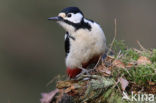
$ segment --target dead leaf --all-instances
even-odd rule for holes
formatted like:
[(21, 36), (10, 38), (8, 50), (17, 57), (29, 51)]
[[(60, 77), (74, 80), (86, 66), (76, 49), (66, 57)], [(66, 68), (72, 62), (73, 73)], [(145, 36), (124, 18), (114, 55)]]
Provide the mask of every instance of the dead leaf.
[(72, 88), (70, 87), (66, 89), (65, 88), (64, 92), (67, 93), (71, 92)]
[(108, 69), (107, 69), (104, 71), (105, 73), (110, 75), (111, 73), (112, 72)]
[(57, 88), (60, 89), (67, 88), (71, 86), (72, 84), (72, 82), (68, 81), (58, 81), (56, 85)]
[(119, 79), (118, 77), (118, 82), (120, 82), (122, 90), (124, 91), (128, 85), (129, 83), (127, 80), (121, 77)]
[(100, 73), (101, 73), (105, 76), (110, 76), (111, 74), (111, 69), (106, 67), (102, 65), (99, 66), (95, 69)]
[(116, 58), (113, 56), (108, 55), (106, 59), (106, 61), (110, 61)]
[(65, 93), (68, 93), (77, 89), (78, 88), (80, 88), (80, 85), (76, 84), (72, 84), (74, 85), (70, 85), (72, 86), (70, 87), (66, 89), (65, 88)]
[(140, 65), (144, 65), (151, 64), (151, 62), (148, 58), (144, 56), (140, 56), (137, 61), (137, 64)]
[(114, 64), (112, 65), (118, 68), (125, 68), (125, 64), (119, 60), (114, 60), (112, 64)]
[(152, 85), (156, 85), (156, 83), (154, 82), (148, 81), (149, 85), (154, 86)]
[(133, 65), (134, 64), (128, 63), (126, 66), (126, 68), (131, 68)]
[(75, 87), (74, 85), (64, 90), (64, 92), (68, 94), (69, 95), (74, 96), (78, 94), (79, 94), (79, 92)]
[(101, 72), (101, 70), (102, 70), (107, 67), (104, 66), (102, 65), (99, 65), (96, 69), (97, 72)]
[(129, 62), (126, 66), (126, 68), (130, 68), (136, 65), (136, 62)]
[(43, 93), (41, 94), (42, 98), (40, 100), (41, 103), (51, 103), (51, 100), (55, 97), (56, 93), (58, 93), (59, 90), (57, 89), (54, 90), (48, 93)]

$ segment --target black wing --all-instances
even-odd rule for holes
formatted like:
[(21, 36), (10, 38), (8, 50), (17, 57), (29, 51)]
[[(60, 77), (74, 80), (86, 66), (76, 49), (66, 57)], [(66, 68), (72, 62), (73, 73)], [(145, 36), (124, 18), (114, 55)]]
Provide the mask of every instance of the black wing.
[(70, 51), (70, 40), (68, 32), (65, 34), (65, 49), (66, 57)]

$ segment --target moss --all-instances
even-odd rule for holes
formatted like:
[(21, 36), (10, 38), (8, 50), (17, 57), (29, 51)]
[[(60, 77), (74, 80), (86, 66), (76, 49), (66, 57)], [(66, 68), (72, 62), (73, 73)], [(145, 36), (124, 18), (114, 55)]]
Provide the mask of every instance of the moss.
[(118, 53), (119, 51), (124, 52), (127, 48), (127, 47), (124, 40), (120, 40), (120, 41), (115, 40), (112, 48), (115, 53)]
[(116, 78), (122, 75), (123, 76), (127, 77), (125, 78), (140, 85), (147, 85), (145, 84), (149, 81), (156, 82), (156, 49), (150, 50), (152, 51), (148, 50), (140, 50), (136, 51), (136, 50), (131, 48), (127, 48), (127, 47), (124, 42), (125, 41), (115, 41), (113, 50), (114, 49), (116, 50), (117, 48), (121, 50), (123, 56), (120, 57), (122, 58), (118, 58), (126, 65), (130, 63), (134, 63), (133, 64), (137, 63), (137, 61), (140, 56), (144, 56), (150, 59), (152, 63), (151, 64), (143, 65), (134, 65), (130, 68), (129, 69), (125, 68), (126, 69), (120, 68), (114, 68), (113, 73), (114, 74), (112, 74), (114, 78)]
[(152, 51), (152, 55), (150, 59), (153, 63), (156, 62), (156, 49), (153, 49)]
[(139, 58), (139, 54), (135, 51), (132, 49), (128, 49), (126, 50), (125, 50), (121, 59), (123, 63), (127, 64), (127, 63), (135, 61)]
[(135, 82), (137, 84), (142, 85), (146, 85), (147, 82), (150, 81), (156, 82), (156, 76), (154, 68), (155, 68), (156, 64), (150, 64), (148, 65), (144, 66), (146, 65), (141, 65), (137, 67), (133, 67), (128, 70), (128, 72), (121, 70), (124, 72), (122, 72), (128, 80)]

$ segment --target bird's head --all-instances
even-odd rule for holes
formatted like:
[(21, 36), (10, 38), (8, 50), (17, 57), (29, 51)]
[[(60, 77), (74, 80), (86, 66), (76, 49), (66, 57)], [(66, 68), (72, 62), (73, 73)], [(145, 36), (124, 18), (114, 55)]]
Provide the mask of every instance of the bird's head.
[(76, 7), (69, 7), (64, 9), (58, 14), (59, 15), (55, 17), (51, 17), (47, 19), (50, 20), (57, 21), (57, 23), (59, 23), (66, 31), (71, 32), (75, 31), (76, 28), (80, 25), (83, 20), (84, 16), (80, 9)]

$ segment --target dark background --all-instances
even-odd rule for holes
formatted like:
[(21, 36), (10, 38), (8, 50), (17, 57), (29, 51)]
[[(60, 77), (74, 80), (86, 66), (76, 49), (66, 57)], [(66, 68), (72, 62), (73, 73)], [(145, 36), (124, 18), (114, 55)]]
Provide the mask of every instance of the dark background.
[(84, 13), (87, 18), (92, 19), (96, 21), (101, 25), (104, 30), (105, 34), (107, 38), (107, 43), (109, 44), (113, 38), (114, 32), (114, 19), (116, 16), (117, 20), (118, 31), (117, 38), (121, 40), (125, 40), (129, 47), (138, 47), (136, 41), (138, 40), (147, 48), (152, 48), (156, 47), (156, 7), (156, 0), (1, 0), (0, 3), (0, 103), (39, 103), (40, 95), (41, 92), (47, 92), (55, 87), (54, 84), (47, 87), (46, 84), (55, 76), (59, 74), (65, 74), (64, 55), (64, 30), (55, 23), (47, 20), (48, 17), (55, 16), (64, 8), (70, 6), (78, 6)]

